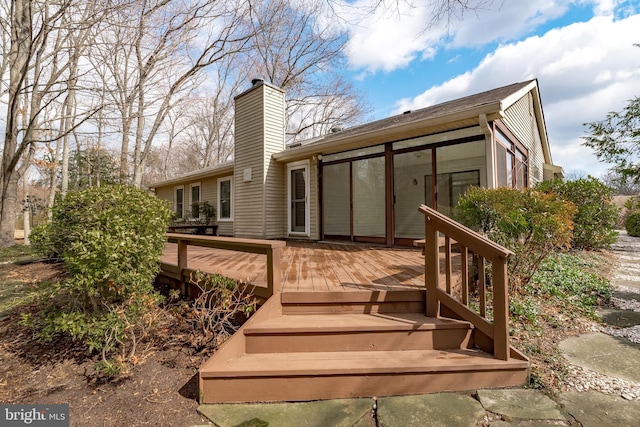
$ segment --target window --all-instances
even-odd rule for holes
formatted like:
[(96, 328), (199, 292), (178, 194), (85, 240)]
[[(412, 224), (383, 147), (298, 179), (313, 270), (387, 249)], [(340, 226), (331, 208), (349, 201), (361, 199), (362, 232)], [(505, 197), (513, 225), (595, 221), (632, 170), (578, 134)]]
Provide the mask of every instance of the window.
[(508, 187), (512, 188), (523, 189), (528, 186), (528, 164), (526, 150), (522, 149), (516, 144), (510, 141), (508, 137), (498, 129), (496, 132), (496, 165), (497, 183), (499, 187)]
[(184, 189), (183, 185), (178, 187), (175, 187), (174, 192), (174, 211), (177, 218), (183, 218), (184, 214)]
[(190, 192), (191, 214), (191, 218), (197, 219), (200, 218), (200, 204), (201, 188), (200, 183), (190, 184)]
[(233, 192), (232, 183), (232, 177), (227, 177), (218, 179), (218, 204), (217, 208), (218, 212), (218, 221), (229, 221), (233, 219), (233, 200), (232, 196)]

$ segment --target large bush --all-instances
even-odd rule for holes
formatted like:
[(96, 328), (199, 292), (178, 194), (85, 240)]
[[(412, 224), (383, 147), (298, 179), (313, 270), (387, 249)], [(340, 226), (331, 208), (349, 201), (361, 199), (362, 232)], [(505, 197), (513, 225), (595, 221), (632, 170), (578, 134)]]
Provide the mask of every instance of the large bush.
[(624, 203), (624, 208), (620, 211), (622, 211), (619, 217), (618, 225), (622, 228), (623, 226), (626, 230), (626, 223), (629, 216), (635, 213), (640, 212), (640, 196), (634, 196), (628, 198)]
[(510, 258), (508, 266), (511, 286), (517, 291), (530, 280), (544, 258), (556, 249), (569, 247), (572, 234), (572, 218), (576, 210), (573, 204), (563, 200), (553, 194), (549, 194), (529, 189), (523, 191), (506, 188), (490, 189), (475, 187), (470, 189), (459, 200), (457, 207), (457, 219), (467, 226), (478, 231), (497, 243), (513, 251), (515, 255)]
[(627, 232), (629, 236), (640, 237), (640, 211), (636, 211), (628, 216), (626, 220), (625, 227)]
[(640, 212), (640, 196), (633, 196), (635, 197), (631, 197), (625, 201), (624, 206), (627, 210), (628, 214), (631, 214), (636, 212)]
[(539, 183), (535, 190), (556, 194), (565, 200), (572, 202), (578, 208), (573, 218), (574, 225), (572, 241), (572, 247), (580, 249), (592, 249), (605, 248), (616, 241), (617, 234), (614, 229), (618, 216), (619, 209), (612, 202), (614, 191), (596, 178), (590, 177), (571, 181), (558, 180)]
[(146, 321), (146, 317), (161, 299), (153, 288), (153, 280), (159, 269), (158, 261), (164, 249), (165, 234), (171, 211), (165, 202), (139, 189), (125, 186), (104, 186), (70, 193), (55, 202), (50, 223), (34, 229), (31, 239), (34, 247), (44, 254), (60, 258), (68, 274), (63, 282), (51, 285), (38, 316), (27, 320), (39, 329), (42, 339), (49, 340), (61, 333), (86, 343), (90, 350), (103, 350), (104, 364), (109, 364), (106, 355), (115, 350), (123, 351), (128, 339), (135, 341), (135, 335)]

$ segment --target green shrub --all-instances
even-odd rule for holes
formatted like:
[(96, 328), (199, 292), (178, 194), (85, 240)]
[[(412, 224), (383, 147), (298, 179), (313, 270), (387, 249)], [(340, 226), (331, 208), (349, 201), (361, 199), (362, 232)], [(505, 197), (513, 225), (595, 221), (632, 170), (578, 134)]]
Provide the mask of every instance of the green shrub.
[(513, 251), (515, 255), (509, 259), (508, 269), (511, 287), (516, 291), (529, 281), (541, 262), (547, 255), (555, 250), (569, 247), (572, 234), (572, 217), (576, 209), (572, 203), (562, 200), (553, 194), (544, 193), (529, 189), (523, 191), (506, 188), (490, 189), (474, 187), (470, 189), (459, 200), (457, 207), (457, 219), (467, 226), (478, 231), (497, 243)]
[(625, 223), (625, 227), (627, 232), (629, 236), (640, 237), (640, 212), (636, 212), (629, 215)]
[(640, 196), (635, 196), (628, 199), (627, 199), (624, 205), (624, 206), (627, 210), (628, 214), (631, 214), (636, 212), (640, 212)]
[(536, 190), (556, 194), (563, 199), (571, 202), (578, 208), (573, 218), (574, 226), (572, 240), (572, 247), (579, 249), (594, 249), (605, 248), (616, 241), (617, 234), (614, 229), (618, 217), (619, 209), (612, 202), (614, 191), (596, 178), (590, 177), (571, 181), (554, 180), (540, 183), (536, 186)]
[(171, 211), (165, 202), (139, 189), (125, 186), (104, 186), (70, 193), (55, 202), (50, 223), (34, 229), (31, 239), (35, 249), (46, 255), (60, 258), (68, 275), (63, 282), (51, 285), (41, 303), (41, 309), (37, 318), (26, 320), (39, 330), (40, 336), (45, 341), (51, 340), (58, 334), (65, 334), (85, 343), (90, 350), (102, 350), (105, 363), (109, 364), (105, 356), (115, 350), (121, 351), (140, 331), (161, 298), (153, 289), (153, 281), (159, 269), (158, 261), (164, 249), (165, 234)]

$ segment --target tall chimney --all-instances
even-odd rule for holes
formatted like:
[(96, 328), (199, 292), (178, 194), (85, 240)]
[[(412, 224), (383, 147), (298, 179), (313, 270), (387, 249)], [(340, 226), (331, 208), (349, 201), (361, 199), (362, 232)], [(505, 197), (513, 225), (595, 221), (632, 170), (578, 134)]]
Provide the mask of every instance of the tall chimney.
[(284, 237), (283, 209), (285, 205), (284, 190), (284, 168), (272, 158), (272, 154), (285, 150), (285, 95), (284, 91), (259, 79), (253, 79), (251, 88), (235, 97), (235, 135), (234, 158), (234, 235), (238, 237), (266, 239)]

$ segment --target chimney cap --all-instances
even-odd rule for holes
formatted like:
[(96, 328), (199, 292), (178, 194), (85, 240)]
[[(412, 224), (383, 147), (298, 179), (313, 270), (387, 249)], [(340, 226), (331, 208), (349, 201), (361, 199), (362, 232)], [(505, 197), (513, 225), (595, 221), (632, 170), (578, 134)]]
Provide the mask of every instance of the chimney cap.
[(259, 84), (264, 83), (264, 79), (260, 78), (255, 78), (251, 80), (252, 86), (257, 86)]

